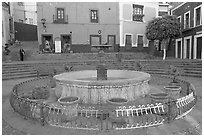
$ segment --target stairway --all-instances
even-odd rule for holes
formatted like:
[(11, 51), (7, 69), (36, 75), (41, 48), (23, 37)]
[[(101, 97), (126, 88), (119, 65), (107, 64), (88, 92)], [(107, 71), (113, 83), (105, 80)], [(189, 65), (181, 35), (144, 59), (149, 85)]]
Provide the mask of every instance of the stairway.
[(142, 71), (144, 71), (151, 74), (155, 74), (168, 75), (169, 66), (172, 65), (180, 69), (181, 71), (181, 75), (183, 76), (198, 77), (202, 77), (202, 61), (200, 60), (175, 60), (163, 61), (159, 60), (157, 61), (151, 60), (153, 61), (140, 61), (141, 66), (143, 66)]
[(2, 64), (2, 80), (12, 79), (21, 78), (29, 77), (33, 77), (37, 76), (36, 73), (37, 75), (36, 71), (37, 72), (35, 68), (34, 68), (32, 64), (24, 63), (4, 63), (6, 64)]
[[(56, 61), (55, 59), (55, 61), (29, 62), (3, 63), (2, 66), (2, 80), (13, 79), (31, 77), (36, 77), (37, 75), (37, 69), (40, 68), (46, 68), (44, 69), (54, 68), (56, 69), (58, 73), (60, 73), (64, 71), (64, 67), (62, 66), (66, 63), (69, 66), (73, 66), (74, 71), (78, 70), (82, 70), (87, 69), (85, 70), (95, 69), (96, 65), (97, 65), (97, 61)], [(202, 77), (202, 61), (200, 60), (168, 60), (164, 61), (158, 60), (141, 60), (143, 61), (139, 61), (139, 63), (143, 66), (142, 71), (152, 74), (168, 75), (169, 66), (172, 65), (182, 69), (182, 76), (198, 77)], [(111, 61), (107, 61), (106, 64), (108, 69), (112, 69), (133, 70), (139, 70), (138, 66), (138, 61), (134, 60), (126, 60), (121, 62)]]

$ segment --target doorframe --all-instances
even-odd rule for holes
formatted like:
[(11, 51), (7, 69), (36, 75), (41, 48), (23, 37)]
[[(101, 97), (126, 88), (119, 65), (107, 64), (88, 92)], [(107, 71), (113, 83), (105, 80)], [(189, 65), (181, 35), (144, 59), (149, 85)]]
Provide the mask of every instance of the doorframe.
[(189, 59), (191, 59), (191, 55), (192, 43), (192, 36), (186, 36), (188, 37), (184, 37), (184, 51), (183, 49), (184, 53), (183, 55), (185, 56), (182, 58), (186, 59), (187, 55), (187, 40), (190, 39), (190, 43), (189, 52)]
[(109, 44), (109, 37), (114, 37), (114, 45), (116, 45), (116, 35), (108, 35), (107, 38), (107, 44)]
[(127, 35), (131, 35), (131, 49), (133, 46), (133, 34), (129, 33), (126, 33), (123, 35), (125, 36), (124, 39), (125, 50), (126, 48), (126, 37)]
[[(198, 37), (202, 37), (202, 34), (197, 34), (199, 35), (194, 35), (194, 50), (193, 59), (197, 59), (197, 39)], [(201, 52), (201, 60), (202, 58), (202, 50)]]
[(43, 46), (43, 50), (45, 48), (45, 44), (43, 44), (43, 37), (46, 36), (51, 36), (51, 42), (52, 42), (51, 48), (55, 48), (53, 47), (52, 46), (54, 45), (53, 40), (53, 34), (41, 34), (41, 42)]
[(60, 34), (60, 38), (62, 42), (62, 37), (65, 36), (70, 36), (70, 43), (72, 46), (72, 35), (70, 34)]
[(92, 47), (91, 38), (94, 37), (99, 37), (99, 43), (101, 46), (101, 35), (90, 35), (90, 44)]
[(175, 47), (176, 45), (175, 50), (175, 58), (178, 58), (178, 42), (181, 41), (181, 52), (180, 57), (182, 60), (182, 38), (178, 38), (180, 39), (176, 39), (176, 43)]

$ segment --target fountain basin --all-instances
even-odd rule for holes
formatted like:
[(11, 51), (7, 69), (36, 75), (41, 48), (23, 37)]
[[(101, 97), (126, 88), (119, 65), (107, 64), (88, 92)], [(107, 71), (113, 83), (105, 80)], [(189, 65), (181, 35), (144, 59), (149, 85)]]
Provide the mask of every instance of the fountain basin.
[(57, 87), (61, 88), (61, 90), (59, 89), (56, 91), (61, 91), (60, 96), (61, 94), (61, 97), (71, 96), (75, 96), (80, 98), (83, 104), (106, 104), (106, 101), (112, 98), (124, 98), (128, 100), (128, 101), (132, 101), (144, 96), (148, 93), (150, 89), (148, 83), (150, 79), (150, 75), (147, 73), (137, 71), (121, 70), (107, 70), (107, 80), (97, 80), (97, 71), (95, 70), (87, 70), (83, 71), (76, 71), (68, 72), (53, 76), (56, 79)]

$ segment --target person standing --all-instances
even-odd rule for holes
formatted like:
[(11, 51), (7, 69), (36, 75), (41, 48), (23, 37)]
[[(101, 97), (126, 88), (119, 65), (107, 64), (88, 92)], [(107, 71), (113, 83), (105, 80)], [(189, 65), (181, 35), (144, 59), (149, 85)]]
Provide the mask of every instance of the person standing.
[(23, 61), (24, 59), (25, 52), (22, 47), (21, 47), (19, 51), (20, 57), (20, 61)]

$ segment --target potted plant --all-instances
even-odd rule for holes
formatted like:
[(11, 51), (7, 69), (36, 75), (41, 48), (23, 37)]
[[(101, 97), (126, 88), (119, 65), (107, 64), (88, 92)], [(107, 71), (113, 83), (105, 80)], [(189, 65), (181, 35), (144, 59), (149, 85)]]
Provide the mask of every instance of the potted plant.
[(66, 118), (67, 116), (66, 120), (70, 120), (72, 118), (77, 116), (78, 110), (78, 105), (80, 102), (80, 98), (75, 96), (68, 96), (64, 97), (60, 97), (58, 100), (59, 103), (69, 111), (66, 111)]
[(173, 75), (173, 79), (169, 84), (169, 85), (176, 86), (180, 86), (178, 81), (177, 78), (180, 74), (180, 70), (176, 67), (171, 65), (170, 66), (169, 74), (172, 75)]
[(151, 99), (151, 103), (153, 104), (160, 103), (164, 103), (168, 102), (168, 97), (170, 96), (166, 93), (153, 93), (149, 95)]
[(170, 65), (170, 69), (169, 74), (173, 75), (173, 80), (168, 84), (169, 85), (164, 87), (165, 91), (170, 97), (174, 99), (178, 99), (180, 96), (181, 87), (180, 86), (178, 80), (177, 82), (177, 78), (180, 74), (179, 69), (174, 66)]

